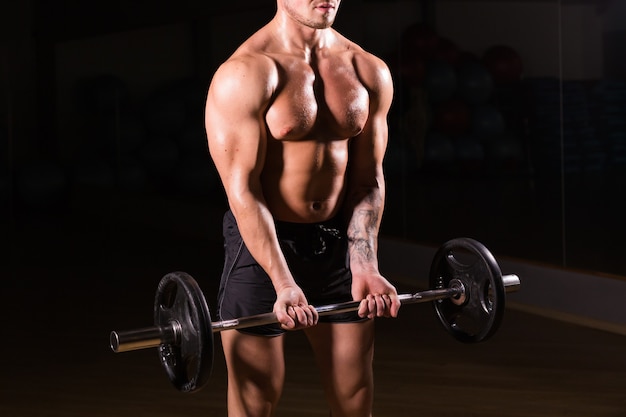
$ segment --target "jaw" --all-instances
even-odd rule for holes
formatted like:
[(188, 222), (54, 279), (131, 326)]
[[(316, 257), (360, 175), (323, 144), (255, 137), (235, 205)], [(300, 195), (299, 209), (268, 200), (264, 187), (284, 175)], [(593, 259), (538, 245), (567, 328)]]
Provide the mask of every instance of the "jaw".
[(299, 8), (293, 7), (292, 3), (288, 2), (283, 2), (282, 6), (279, 10), (279, 13), (281, 9), (285, 15), (298, 24), (313, 29), (326, 29), (331, 27), (335, 20), (338, 6), (338, 2), (322, 1)]

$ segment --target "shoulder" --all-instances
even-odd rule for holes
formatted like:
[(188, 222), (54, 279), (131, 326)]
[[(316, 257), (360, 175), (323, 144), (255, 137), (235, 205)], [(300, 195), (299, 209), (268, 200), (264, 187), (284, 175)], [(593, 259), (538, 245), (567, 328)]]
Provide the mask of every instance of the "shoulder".
[(369, 87), (376, 90), (391, 88), (392, 82), (391, 73), (386, 63), (378, 57), (360, 48), (360, 50), (354, 53), (353, 60), (354, 66), (357, 73), (367, 85)]
[(373, 95), (384, 101), (390, 100), (393, 93), (393, 82), (391, 72), (387, 64), (382, 59), (366, 50), (354, 42), (348, 41), (348, 49), (350, 58), (355, 71), (358, 77), (363, 84), (370, 92)]
[(256, 93), (259, 97), (271, 96), (274, 87), (277, 83), (277, 67), (273, 60), (266, 55), (259, 53), (248, 51), (238, 51), (221, 65), (217, 69), (213, 76), (210, 87), (210, 93), (229, 96), (244, 91), (251, 93)]
[(377, 56), (368, 51), (358, 44), (351, 40), (336, 32), (337, 39), (341, 50), (348, 56), (357, 75), (366, 88), (374, 92), (378, 91), (383, 92), (392, 88), (392, 80), (391, 73), (387, 64)]

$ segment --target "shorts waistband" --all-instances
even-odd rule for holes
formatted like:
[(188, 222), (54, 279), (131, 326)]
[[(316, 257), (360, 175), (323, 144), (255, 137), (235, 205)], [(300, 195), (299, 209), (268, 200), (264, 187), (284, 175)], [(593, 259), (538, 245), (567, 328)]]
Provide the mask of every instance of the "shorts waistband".
[[(346, 233), (346, 228), (340, 216), (336, 216), (325, 221), (312, 223), (301, 223), (276, 220), (274, 221), (277, 233), (280, 238), (299, 238), (312, 235), (318, 235), (321, 233), (327, 234), (337, 238), (345, 237)], [(232, 221), (237, 223), (231, 210), (229, 209), (226, 214)]]
[(299, 223), (280, 221), (275, 221), (275, 226), (278, 234), (281, 238), (285, 238), (303, 236), (314, 234), (325, 233), (338, 238), (345, 235), (345, 231), (341, 221), (337, 218), (333, 218), (322, 222), (310, 223)]

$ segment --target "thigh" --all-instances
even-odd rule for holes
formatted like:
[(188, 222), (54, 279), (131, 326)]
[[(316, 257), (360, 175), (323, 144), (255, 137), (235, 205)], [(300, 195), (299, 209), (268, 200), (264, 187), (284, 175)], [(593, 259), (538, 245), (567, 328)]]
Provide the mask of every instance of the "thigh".
[(371, 415), (373, 395), (373, 371), (372, 366), (374, 350), (374, 319), (363, 322), (355, 323), (321, 323), (311, 328), (305, 330), (313, 350), (322, 379), (327, 398), (331, 407), (333, 417), (367, 417)]
[[(227, 212), (224, 218), (223, 237), (224, 235), (225, 260), (219, 288), (217, 304), (217, 317), (221, 320), (229, 320), (242, 317), (271, 312), (276, 299), (276, 293), (270, 278), (250, 253), (240, 234), (233, 216), (231, 212)], [(277, 323), (239, 330), (245, 333), (268, 336), (278, 335), (284, 332)]]
[(229, 330), (220, 333), (228, 374), (228, 405), (229, 415), (243, 415), (266, 416), (271, 415), (279, 400), (283, 387), (285, 370), (284, 359), (283, 336), (269, 337), (246, 334), (235, 330)]

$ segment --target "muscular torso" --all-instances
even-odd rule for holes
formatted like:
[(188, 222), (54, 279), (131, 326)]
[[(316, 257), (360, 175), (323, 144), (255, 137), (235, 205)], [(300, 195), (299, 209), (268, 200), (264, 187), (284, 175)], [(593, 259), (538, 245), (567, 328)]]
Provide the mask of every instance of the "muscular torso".
[(318, 52), (308, 60), (290, 55), (274, 54), (270, 55), (277, 67), (278, 75), (277, 88), (264, 116), (267, 139), (266, 157), (261, 177), (266, 202), (276, 219), (295, 222), (313, 222), (325, 220), (338, 214), (345, 192), (349, 140), (361, 132), (367, 121), (369, 109), (369, 99), (367, 90), (360, 81), (353, 63), (354, 52), (346, 51), (339, 54), (326, 54)]

